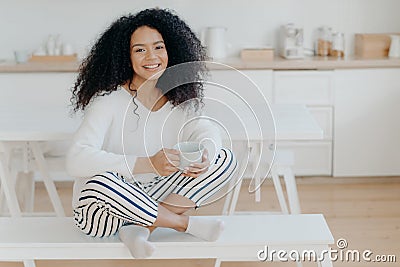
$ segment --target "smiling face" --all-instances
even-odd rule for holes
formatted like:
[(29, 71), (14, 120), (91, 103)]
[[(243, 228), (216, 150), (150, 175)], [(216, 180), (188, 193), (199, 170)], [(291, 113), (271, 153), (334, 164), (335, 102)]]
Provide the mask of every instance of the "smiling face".
[(161, 71), (166, 69), (168, 62), (168, 56), (164, 41), (160, 33), (155, 29), (145, 26), (143, 26), (136, 29), (132, 35), (130, 43), (131, 45), (131, 60), (134, 72), (133, 82), (136, 86), (140, 86), (144, 82), (152, 77), (152, 79), (157, 79), (161, 75), (151, 76)]

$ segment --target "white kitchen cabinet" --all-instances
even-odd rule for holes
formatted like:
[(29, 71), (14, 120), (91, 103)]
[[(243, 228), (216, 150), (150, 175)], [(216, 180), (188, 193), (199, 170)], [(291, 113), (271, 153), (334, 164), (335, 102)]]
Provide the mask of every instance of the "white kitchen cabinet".
[(334, 132), (334, 165), (333, 172), (334, 176), (367, 176), (400, 175), (400, 77), (400, 69), (381, 69), (335, 70), (335, 104), (334, 115), (335, 119)]
[(69, 108), (71, 93), (70, 89), (73, 85), (77, 73), (0, 73), (0, 108), (3, 110), (10, 109), (18, 109), (22, 107), (27, 110), (32, 109), (39, 109), (56, 107), (58, 108), (62, 107)]
[(296, 175), (332, 175), (332, 156), (333, 110), (333, 71), (327, 70), (318, 71), (314, 70), (299, 71), (274, 71), (273, 80), (273, 88), (272, 92), (273, 102), (279, 104), (299, 104), (306, 105), (309, 109), (314, 118), (324, 132), (324, 136), (322, 140), (299, 141), (282, 141), (277, 143), (277, 149), (287, 149), (293, 151), (295, 157), (293, 170)]

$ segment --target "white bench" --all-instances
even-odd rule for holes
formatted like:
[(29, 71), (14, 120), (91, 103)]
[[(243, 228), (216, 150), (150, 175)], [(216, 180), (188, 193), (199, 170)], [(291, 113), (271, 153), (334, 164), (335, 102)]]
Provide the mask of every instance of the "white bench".
[[(333, 238), (322, 214), (312, 215), (249, 215), (215, 216), (221, 218), (225, 221), (225, 230), (217, 242), (206, 242), (198, 240), (192, 236), (169, 229), (157, 228), (149, 239), (157, 247), (151, 259), (186, 259), (215, 258), (217, 267), (223, 261), (259, 261), (258, 255), (260, 250), (264, 250), (268, 245), (268, 252), (284, 250), (288, 253), (293, 250), (300, 252), (307, 250), (311, 250), (318, 254), (329, 249), (328, 245), (333, 243)], [(133, 259), (128, 250), (117, 236), (106, 238), (92, 238), (81, 233), (75, 226), (72, 218), (46, 217), (23, 217), (21, 218), (0, 218), (0, 261), (24, 261), (25, 267), (34, 266), (34, 260), (97, 259)], [(324, 267), (332, 267), (332, 262), (326, 257), (319, 264)], [(260, 257), (266, 257), (261, 252)]]

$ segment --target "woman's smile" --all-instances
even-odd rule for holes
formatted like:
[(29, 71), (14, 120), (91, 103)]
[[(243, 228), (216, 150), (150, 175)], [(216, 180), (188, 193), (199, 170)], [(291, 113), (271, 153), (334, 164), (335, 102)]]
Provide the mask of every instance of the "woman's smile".
[(143, 68), (147, 69), (145, 70), (153, 71), (158, 70), (158, 69), (161, 65), (161, 63), (157, 63), (155, 64), (148, 64), (143, 66)]

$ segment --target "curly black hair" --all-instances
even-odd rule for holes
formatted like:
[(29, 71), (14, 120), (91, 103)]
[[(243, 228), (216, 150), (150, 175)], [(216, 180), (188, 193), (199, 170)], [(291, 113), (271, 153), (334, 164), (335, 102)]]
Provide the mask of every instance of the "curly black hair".
[[(109, 94), (113, 91), (117, 90), (118, 86), (127, 83), (131, 85), (134, 73), (130, 57), (131, 50), (130, 45), (131, 36), (136, 29), (142, 26), (147, 26), (156, 30), (162, 35), (168, 54), (168, 64), (167, 68), (178, 64), (197, 61), (201, 62), (207, 60), (205, 50), (200, 41), (186, 23), (171, 11), (166, 9), (153, 8), (141, 11), (136, 14), (130, 14), (121, 17), (111, 24), (100, 37), (92, 48), (88, 55), (81, 63), (77, 79), (72, 89), (72, 93), (71, 102), (75, 111), (82, 110), (89, 104), (92, 98), (101, 95)], [(172, 105), (176, 106), (190, 99), (203, 99), (203, 84), (200, 82), (193, 82), (180, 85), (172, 89), (162, 83), (163, 74), (157, 83), (157, 87), (161, 89), (164, 94)], [(207, 71), (204, 64), (194, 64), (189, 71), (185, 71), (185, 80), (198, 81)], [(188, 78), (187, 75), (193, 75)]]

